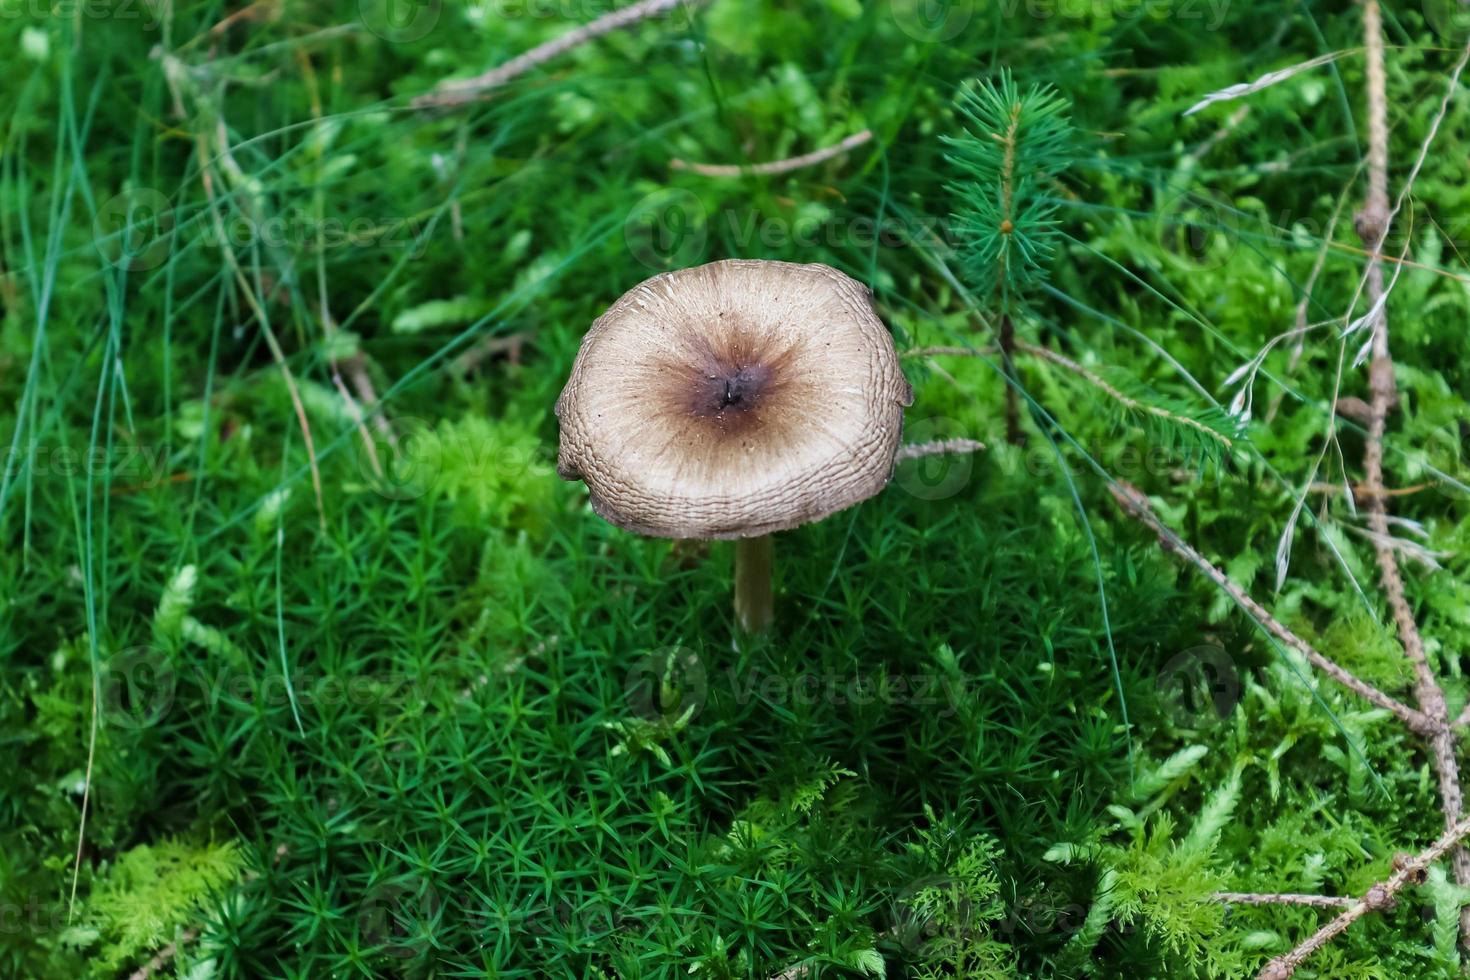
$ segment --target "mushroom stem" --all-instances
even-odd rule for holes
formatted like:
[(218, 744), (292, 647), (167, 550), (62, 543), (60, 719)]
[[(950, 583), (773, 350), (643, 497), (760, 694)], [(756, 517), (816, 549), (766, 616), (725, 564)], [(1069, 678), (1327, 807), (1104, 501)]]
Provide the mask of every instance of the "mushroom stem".
[(773, 539), (770, 534), (757, 537), (737, 539), (735, 555), (735, 584), (734, 605), (738, 624), (743, 633), (754, 634), (764, 632), (770, 627), (773, 617), (772, 573), (773, 553)]

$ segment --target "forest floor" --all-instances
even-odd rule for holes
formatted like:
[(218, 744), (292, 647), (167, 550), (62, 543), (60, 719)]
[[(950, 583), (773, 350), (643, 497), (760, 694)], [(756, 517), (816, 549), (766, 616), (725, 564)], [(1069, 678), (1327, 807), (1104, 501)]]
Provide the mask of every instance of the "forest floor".
[[(1470, 93), (1462, 76), (1470, 34), (1461, 5), (1125, 0), (643, 2), (610, 21), (611, 2), (44, 4), (1, 17), (0, 165), (0, 973), (8, 976), (969, 977), (1460, 977), (1470, 860), (1456, 850), (1470, 596)], [(641, 538), (608, 526), (557, 472), (555, 402), (587, 326), (621, 294), (652, 274), (727, 256), (827, 263), (869, 286), (915, 390), (904, 441), (977, 440), (985, 449), (903, 461), (888, 489), (857, 507), (777, 537), (775, 628), (745, 638), (730, 613), (731, 546)]]

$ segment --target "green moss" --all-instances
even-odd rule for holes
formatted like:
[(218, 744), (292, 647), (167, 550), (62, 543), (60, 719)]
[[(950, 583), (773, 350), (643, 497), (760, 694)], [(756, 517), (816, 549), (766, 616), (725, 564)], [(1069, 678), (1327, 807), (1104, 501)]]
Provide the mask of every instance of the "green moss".
[[(1338, 327), (1357, 294), (1361, 59), (1344, 58), (1230, 104), (1182, 116), (1201, 95), (1360, 41), (1355, 15), (1277, 2), (1210, 9), (823, 3), (717, 0), (586, 44), (461, 112), (420, 112), (406, 102), (447, 76), (479, 73), (601, 11), (421, 3), (438, 21), (411, 39), (351, 2), (238, 16), (212, 5), (171, 5), (165, 24), (127, 23), (120, 8), (0, 22), (0, 99), (8, 121), (0, 177), (0, 975), (77, 977), (128, 974), (191, 932), (159, 972), (191, 976), (774, 977), (800, 964), (813, 976), (1247, 976), (1323, 922), (1318, 909), (1219, 906), (1213, 889), (1358, 894), (1442, 829), (1436, 787), (1422, 746), (1391, 718), (1330, 687), (1116, 510), (1101, 474), (1140, 485), (1175, 529), (1282, 619), (1367, 680), (1412, 697), (1361, 519), (1338, 489), (1359, 473), (1361, 430), (1343, 421), (1327, 443), (1333, 395), (1364, 395), (1362, 371), (1338, 373)], [(553, 405), (585, 330), (614, 297), (657, 270), (727, 256), (827, 262), (871, 284), (917, 390), (906, 439), (983, 439), (984, 453), (905, 462), (880, 497), (778, 538), (776, 630), (760, 641), (735, 636), (728, 545), (644, 540), (606, 526), (555, 472)], [(1458, 639), (1467, 623), (1466, 410), (1464, 99), (1453, 100), (1413, 190), (1413, 232), (1389, 308), (1402, 398), (1386, 443), (1405, 554), (1409, 593), (1456, 712), (1467, 697)], [(1319, 976), (1424, 976), (1456, 970), (1452, 920), (1463, 895), (1436, 873), (1313, 958)], [(994, 117), (1011, 95), (1035, 91), (1068, 120), (1069, 144), (1023, 159), (1031, 254), (997, 303)], [(1401, 178), (1433, 121), (1451, 47), (1408, 7), (1390, 24), (1393, 173)], [(743, 164), (809, 152), (867, 128), (874, 138), (815, 166), (731, 180), (671, 167), (671, 159)], [(1010, 378), (987, 326), (1005, 308), (1021, 340), (1061, 353), (1127, 396), (1124, 405), (1058, 362), (1017, 355)], [(122, 262), (110, 232), (130, 205), (161, 215)], [(1236, 370), (1292, 326), (1311, 281), (1302, 346), (1275, 340), (1246, 396)], [(967, 127), (954, 105), (960, 91), (990, 93)], [(1007, 443), (1006, 389), (1013, 380), (1022, 446)], [(983, 356), (912, 354), (930, 346), (975, 348)]]

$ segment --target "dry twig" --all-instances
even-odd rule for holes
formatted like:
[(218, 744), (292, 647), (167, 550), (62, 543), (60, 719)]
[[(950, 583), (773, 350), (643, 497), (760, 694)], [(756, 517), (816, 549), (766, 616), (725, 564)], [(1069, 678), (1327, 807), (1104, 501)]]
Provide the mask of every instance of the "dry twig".
[[(1416, 697), (1420, 711), (1435, 725), (1428, 735), (1447, 829), (1460, 821), (1463, 803), (1459, 765), (1455, 756), (1456, 740), (1449, 723), (1445, 695), (1429, 663), (1415, 617), (1409, 604), (1391, 535), (1383, 479), (1383, 441), (1387, 416), (1397, 397), (1389, 342), (1383, 267), (1378, 254), (1392, 220), (1387, 191), (1388, 147), (1386, 86), (1382, 21), (1378, 0), (1365, 0), (1363, 7), (1368, 111), (1368, 192), (1355, 224), (1358, 234), (1370, 256), (1366, 273), (1366, 297), (1369, 305), (1372, 354), (1369, 372), (1370, 410), (1364, 454), (1367, 517), (1382, 584), (1402, 646), (1416, 674)], [(1456, 883), (1470, 885), (1470, 853), (1458, 847), (1451, 857)], [(1470, 943), (1470, 908), (1461, 908), (1461, 944)]]
[(1211, 897), (1220, 903), (1250, 905), (1286, 904), (1325, 908), (1349, 908), (1358, 900), (1347, 896), (1331, 896), (1289, 893), (1259, 893), (1217, 892)]
[(614, 31), (669, 12), (681, 6), (691, 10), (704, 5), (711, 0), (640, 0), (630, 6), (613, 11), (565, 34), (544, 43), (475, 77), (442, 83), (430, 92), (415, 99), (413, 103), (416, 107), (453, 107), (462, 105), (579, 46)]
[(533, 336), (526, 331), (508, 335), (487, 337), (457, 356), (452, 363), (452, 369), (457, 373), (466, 373), (476, 370), (484, 361), (504, 353), (510, 363), (518, 363), (521, 352), (525, 345), (531, 342)]
[[(1371, 702), (1394, 713), (1413, 731), (1437, 741), (1447, 730), (1442, 720), (1436, 720), (1389, 697), (1321, 654), (1272, 617), (1220, 571), (1163, 524), (1144, 495), (1134, 487), (1122, 482), (1109, 489), (1123, 510), (1156, 532), (1163, 548), (1181, 555), (1231, 596), (1265, 628), (1283, 642), (1302, 653), (1314, 667)], [(1451, 849), (1470, 831), (1470, 819), (1454, 823), (1429, 850), (1402, 864), (1393, 876), (1368, 891), (1363, 897), (1353, 902), (1337, 917), (1290, 952), (1272, 961), (1259, 973), (1259, 980), (1287, 980), (1304, 960), (1369, 911), (1386, 908), (1405, 884), (1415, 881), (1427, 866)], [(1217, 900), (1256, 904), (1279, 901), (1305, 905), (1326, 906), (1339, 903), (1325, 896), (1256, 896), (1240, 893), (1217, 893)]]
[(170, 943), (164, 947), (152, 958), (145, 964), (129, 976), (128, 980), (146, 980), (165, 966), (177, 953), (178, 946), (192, 941), (198, 934), (197, 930), (190, 929), (185, 931), (179, 938), (178, 943)]
[(1109, 489), (1122, 509), (1157, 533), (1162, 548), (1180, 555), (1230, 596), (1270, 633), (1283, 643), (1300, 653), (1318, 670), (1371, 703), (1391, 712), (1417, 733), (1426, 734), (1434, 732), (1434, 724), (1423, 713), (1400, 702), (1369, 684), (1321, 653), (1276, 619), (1214, 565), (1167, 527), (1141, 492), (1126, 482), (1119, 481)]
[(1470, 819), (1454, 823), (1429, 849), (1410, 859), (1396, 863), (1398, 870), (1387, 879), (1375, 885), (1339, 915), (1290, 952), (1270, 961), (1259, 973), (1257, 980), (1288, 980), (1302, 962), (1368, 912), (1388, 908), (1393, 904), (1395, 895), (1408, 884), (1417, 882), (1430, 865), (1456, 846), (1470, 831)]
[(748, 165), (725, 165), (690, 162), (675, 158), (669, 161), (670, 169), (688, 171), (711, 177), (737, 177), (747, 175), (771, 175), (789, 172), (818, 164), (866, 143), (872, 139), (872, 132), (866, 129), (845, 138), (837, 144), (791, 158)]
[(901, 461), (934, 455), (956, 453), (969, 453), (982, 451), (986, 448), (983, 442), (965, 438), (953, 438), (925, 443), (911, 443), (900, 446), (895, 457), (896, 461)]
[(901, 357), (929, 357), (941, 355), (964, 356), (989, 356), (995, 354), (999, 348), (994, 346), (980, 347), (952, 346), (928, 346), (930, 347), (911, 348), (901, 352)]

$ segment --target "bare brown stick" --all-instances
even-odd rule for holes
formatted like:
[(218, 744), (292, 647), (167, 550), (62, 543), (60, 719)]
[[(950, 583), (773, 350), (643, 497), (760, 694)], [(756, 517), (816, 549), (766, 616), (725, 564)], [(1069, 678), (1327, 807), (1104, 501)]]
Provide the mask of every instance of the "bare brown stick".
[[(1350, 488), (1354, 501), (1361, 501), (1375, 493), (1387, 498), (1415, 495), (1432, 488), (1434, 483), (1421, 483), (1402, 488), (1370, 490), (1364, 484), (1354, 484)], [(1310, 485), (1308, 489), (1311, 493), (1331, 495), (1342, 494), (1344, 487), (1338, 484), (1318, 482)]]
[(1324, 908), (1347, 908), (1352, 906), (1357, 900), (1349, 896), (1333, 896), (1287, 893), (1260, 893), (1216, 892), (1211, 897), (1216, 901), (1227, 904), (1256, 905), (1285, 904)]
[(1371, 703), (1391, 712), (1417, 733), (1428, 734), (1435, 731), (1434, 723), (1421, 712), (1402, 703), (1367, 683), (1321, 653), (1276, 619), (1217, 568), (1164, 524), (1143, 494), (1126, 482), (1120, 481), (1109, 488), (1116, 501), (1125, 512), (1147, 526), (1157, 534), (1164, 550), (1177, 553), (1228, 594), (1270, 633), (1284, 644), (1300, 653), (1318, 670)]
[[(1383, 476), (1383, 442), (1389, 410), (1397, 398), (1389, 341), (1383, 269), (1379, 253), (1391, 221), (1387, 188), (1388, 140), (1385, 64), (1381, 13), (1378, 0), (1363, 0), (1368, 112), (1367, 196), (1355, 223), (1358, 235), (1370, 255), (1366, 272), (1366, 298), (1369, 305), (1372, 354), (1369, 372), (1370, 410), (1364, 453), (1367, 516), (1383, 589), (1402, 645), (1416, 675), (1416, 697), (1420, 711), (1435, 725), (1428, 734), (1446, 828), (1453, 828), (1461, 819), (1463, 800), (1459, 767), (1455, 754), (1457, 740), (1450, 727), (1444, 693), (1427, 658), (1421, 635), (1407, 598), (1396, 551), (1392, 548)], [(1470, 885), (1470, 853), (1457, 847), (1451, 858), (1456, 883)], [(1460, 915), (1462, 945), (1470, 945), (1470, 906), (1465, 906)]]
[(472, 101), (482, 95), (581, 45), (614, 31), (669, 12), (681, 6), (691, 10), (706, 4), (711, 0), (641, 0), (631, 5), (611, 12), (565, 34), (544, 43), (477, 76), (467, 79), (444, 82), (428, 93), (415, 99), (413, 105), (420, 107), (453, 107)]
[(359, 397), (373, 414), (371, 420), (375, 428), (396, 448), (397, 442), (392, 430), (389, 418), (385, 411), (378, 409), (379, 402), (375, 388), (368, 373), (365, 356), (359, 351), (341, 364)]
[(259, 0), (225, 17), (211, 28), (208, 34), (217, 38), (225, 33), (238, 22), (256, 20), (265, 21), (278, 19), (282, 12), (280, 6), (273, 0)]
[(670, 169), (688, 171), (711, 177), (737, 177), (747, 175), (769, 175), (785, 173), (818, 164), (866, 143), (872, 139), (872, 132), (866, 129), (845, 138), (837, 144), (791, 158), (748, 165), (727, 165), (690, 162), (675, 158), (669, 161)]
[(1291, 951), (1270, 961), (1258, 974), (1258, 980), (1288, 980), (1300, 964), (1368, 912), (1384, 909), (1393, 903), (1395, 895), (1408, 884), (1417, 882), (1430, 865), (1456, 846), (1470, 831), (1470, 820), (1462, 820), (1453, 825), (1427, 850), (1399, 865), (1397, 871), (1387, 879), (1375, 885), (1343, 912)]
[(811, 971), (811, 966), (804, 964), (796, 964), (787, 968), (781, 972), (772, 976), (769, 980), (803, 980)]
[[(1385, 231), (1391, 226), (1411, 192), (1448, 111), (1452, 99), (1460, 88), (1460, 77), (1470, 63), (1470, 39), (1467, 40), (1448, 75), (1445, 90), (1425, 137), (1421, 142), (1416, 158), (1394, 201), (1383, 224)], [(1395, 265), (1394, 276), (1387, 287), (1390, 293), (1407, 264), (1403, 260), (1412, 246), (1413, 236), (1406, 236), (1402, 249), (1396, 258), (1377, 254), (1379, 262), (1389, 262)], [(1349, 304), (1349, 315), (1356, 306), (1357, 297), (1366, 289), (1369, 270), (1365, 268), (1352, 304)], [(1381, 16), (1377, 19), (1380, 27), (1379, 49), (1381, 49)], [(1386, 162), (1386, 138), (1384, 145), (1384, 159)], [(1386, 124), (1385, 120), (1384, 133), (1386, 137)]]
[[(1377, 256), (1388, 222), (1386, 105), (1381, 16), (1377, 0), (1365, 0), (1363, 18), (1368, 57), (1367, 66), (1369, 114), (1368, 191), (1364, 207), (1357, 217), (1357, 230), (1369, 254), (1367, 277), (1368, 303), (1378, 310), (1371, 320), (1373, 355), (1369, 373), (1370, 395), (1368, 428), (1364, 456), (1366, 501), (1370, 528), (1385, 537), (1390, 534), (1383, 494), (1383, 439), (1389, 407), (1397, 397), (1390, 354), (1386, 310), (1377, 308), (1384, 292), (1383, 268)], [(1405, 651), (1415, 670), (1419, 700), (1431, 716), (1434, 702), (1443, 710), (1443, 698), (1426, 656), (1418, 628), (1406, 600), (1402, 579), (1391, 549), (1377, 548), (1381, 577)]]
[(381, 477), (383, 473), (376, 449), (366, 428), (364, 416), (356, 401), (346, 387), (341, 376), (337, 362), (329, 362), (332, 372), (333, 384), (344, 402), (362, 441), (365, 452), (375, 475)]
[(986, 448), (983, 442), (965, 438), (953, 438), (925, 443), (911, 443), (900, 446), (895, 457), (896, 461), (901, 461), (935, 455), (953, 453), (969, 453), (982, 451)]
[(901, 352), (901, 357), (930, 357), (940, 355), (963, 356), (986, 356), (994, 354), (998, 348), (993, 346), (981, 348), (954, 346), (931, 346), (927, 347), (913, 348)]
[(486, 360), (498, 354), (505, 354), (511, 363), (517, 363), (522, 349), (531, 339), (531, 333), (522, 332), (503, 336), (487, 337), (455, 358), (452, 363), (455, 371), (461, 373), (467, 373), (476, 369)]
[(178, 946), (192, 941), (198, 934), (197, 930), (190, 929), (185, 931), (179, 938), (178, 943), (171, 943), (162, 948), (153, 958), (129, 976), (128, 980), (145, 980), (161, 969), (176, 955)]

